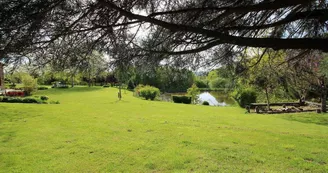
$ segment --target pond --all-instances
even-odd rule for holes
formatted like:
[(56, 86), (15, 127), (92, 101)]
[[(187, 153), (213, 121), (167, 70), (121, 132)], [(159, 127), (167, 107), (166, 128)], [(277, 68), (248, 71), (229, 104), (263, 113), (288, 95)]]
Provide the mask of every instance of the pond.
[[(205, 92), (200, 92), (202, 93), (198, 95), (198, 99), (200, 104), (205, 101), (210, 102), (208, 103), (212, 106), (227, 106), (232, 105), (234, 104), (234, 100), (230, 97), (228, 93), (220, 91), (207, 91)], [(171, 96), (174, 95), (184, 95), (187, 93), (166, 93), (161, 95), (161, 99), (164, 101), (167, 101), (171, 102), (172, 100)]]

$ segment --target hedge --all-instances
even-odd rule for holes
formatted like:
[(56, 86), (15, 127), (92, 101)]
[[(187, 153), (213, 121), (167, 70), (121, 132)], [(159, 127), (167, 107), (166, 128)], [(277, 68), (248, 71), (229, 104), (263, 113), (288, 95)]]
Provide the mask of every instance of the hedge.
[(178, 95), (174, 95), (173, 94), (172, 99), (174, 103), (178, 103), (191, 104), (192, 99), (191, 96), (184, 96)]
[[(26, 97), (12, 97), (4, 96), (0, 96), (0, 102), (13, 103), (34, 103), (41, 104), (45, 104), (49, 103), (47, 102), (48, 98), (47, 96), (42, 96)], [(50, 104), (59, 104), (59, 101), (53, 102), (55, 101), (51, 101)]]
[(232, 94), (233, 98), (237, 101), (240, 106), (244, 108), (249, 105), (251, 104), (249, 103), (256, 103), (257, 97), (257, 92), (250, 88), (246, 88), (238, 91), (234, 91)]
[(39, 87), (36, 89), (41, 90), (46, 90), (50, 88), (46, 87)]

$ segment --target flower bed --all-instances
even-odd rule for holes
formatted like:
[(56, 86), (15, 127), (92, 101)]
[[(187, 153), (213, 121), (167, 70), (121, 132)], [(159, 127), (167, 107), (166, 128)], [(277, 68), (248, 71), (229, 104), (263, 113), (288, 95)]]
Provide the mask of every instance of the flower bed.
[(9, 91), (5, 93), (6, 96), (13, 97), (24, 97), (25, 95), (24, 91), (18, 90), (12, 90), (14, 91)]

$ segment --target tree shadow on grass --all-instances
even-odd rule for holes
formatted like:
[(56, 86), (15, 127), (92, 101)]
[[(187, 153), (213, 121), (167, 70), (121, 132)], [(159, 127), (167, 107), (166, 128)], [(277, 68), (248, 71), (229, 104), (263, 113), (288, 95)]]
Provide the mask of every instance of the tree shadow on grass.
[[(7, 122), (14, 123), (20, 121), (22, 121), (27, 118), (32, 118), (42, 116), (42, 113), (35, 111), (30, 114), (26, 114), (26, 110), (24, 110), (29, 108), (25, 107), (27, 108), (18, 109), (11, 104), (18, 104), (16, 103), (1, 103), (0, 108), (1, 111), (0, 124), (3, 123)], [(9, 107), (5, 106), (6, 104), (10, 105)], [(27, 103), (26, 106), (29, 106)]]
[(328, 114), (285, 114), (277, 116), (279, 117), (288, 120), (301, 122), (304, 123), (312, 123), (314, 124), (328, 126)]
[(124, 103), (131, 103), (129, 101), (123, 100), (117, 100), (109, 103), (111, 103), (111, 104)]
[(37, 93), (38, 95), (43, 94), (57, 94), (55, 95), (64, 94), (70, 93), (87, 92), (91, 92), (96, 91), (104, 88), (102, 87), (85, 87), (77, 86), (79, 87), (67, 88), (51, 88), (47, 90), (44, 90), (40, 91)]

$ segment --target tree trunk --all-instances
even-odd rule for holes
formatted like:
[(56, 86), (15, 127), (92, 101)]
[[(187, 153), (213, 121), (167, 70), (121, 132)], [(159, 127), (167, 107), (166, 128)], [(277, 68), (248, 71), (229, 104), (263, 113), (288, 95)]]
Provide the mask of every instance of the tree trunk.
[(118, 97), (120, 101), (122, 97), (121, 86), (121, 82), (119, 85), (119, 88)]
[(265, 89), (267, 102), (267, 108), (269, 112), (270, 109), (270, 103), (269, 98), (268, 89), (267, 88)]
[(88, 81), (88, 87), (91, 87), (91, 74), (89, 72)]
[(73, 89), (74, 85), (74, 75), (72, 75), (71, 80), (71, 86)]
[(4, 90), (5, 89), (4, 80), (4, 76), (3, 65), (0, 61), (0, 90)]

